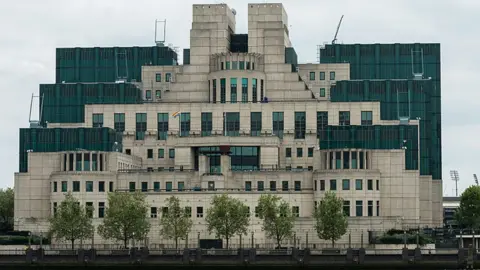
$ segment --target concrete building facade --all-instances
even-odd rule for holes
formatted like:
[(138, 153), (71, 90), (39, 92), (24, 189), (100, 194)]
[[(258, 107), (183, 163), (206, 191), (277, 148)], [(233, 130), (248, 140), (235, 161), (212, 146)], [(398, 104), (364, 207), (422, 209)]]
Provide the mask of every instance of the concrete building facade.
[[(421, 154), (421, 118), (387, 120), (383, 119), (381, 102), (372, 100), (353, 102), (332, 102), (331, 95), (337, 82), (350, 80), (350, 63), (298, 64), (289, 36), (288, 19), (283, 4), (248, 4), (248, 40), (244, 45), (248, 50), (233, 50), (232, 41), (235, 37), (235, 14), (226, 4), (194, 5), (188, 65), (142, 65), (141, 81), (125, 82), (137, 86), (141, 101), (133, 103), (109, 103), (93, 102), (83, 105), (83, 122), (45, 122), (35, 134), (51, 129), (87, 130), (107, 127), (121, 135), (114, 145), (101, 150), (92, 146), (47, 150), (32, 149), (38, 145), (29, 146), (24, 162), (27, 169), (15, 174), (15, 229), (47, 232), (49, 218), (63, 199), (65, 192), (71, 192), (83, 203), (94, 206), (94, 224), (100, 224), (108, 206), (107, 192), (126, 192), (138, 190), (147, 194), (152, 225), (148, 238), (149, 245), (173, 245), (172, 241), (163, 239), (159, 233), (159, 220), (166, 199), (173, 195), (179, 197), (184, 207), (189, 207), (194, 224), (187, 243), (216, 238), (206, 230), (205, 215), (213, 195), (226, 193), (250, 206), (251, 222), (246, 240), (252, 238), (257, 246), (274, 246), (274, 241), (266, 238), (261, 229), (261, 221), (255, 214), (258, 198), (263, 194), (276, 194), (287, 201), (298, 218), (296, 224), (296, 244), (321, 246), (327, 242), (316, 237), (311, 213), (327, 191), (331, 190), (344, 200), (344, 213), (349, 216), (349, 229), (353, 244), (368, 243), (368, 231), (383, 231), (393, 228), (443, 225), (442, 181), (420, 173)], [(428, 78), (404, 79), (407, 83), (428, 83)], [(95, 243), (114, 244), (111, 240), (102, 239), (96, 234)], [(347, 233), (338, 243), (348, 243)], [(240, 244), (239, 238), (230, 240), (234, 246)], [(54, 134), (63, 143), (69, 138)], [(294, 239), (287, 239), (285, 245), (293, 244)], [(391, 141), (390, 146), (382, 146), (384, 141)], [(104, 137), (99, 136), (97, 140), (104, 144)]]

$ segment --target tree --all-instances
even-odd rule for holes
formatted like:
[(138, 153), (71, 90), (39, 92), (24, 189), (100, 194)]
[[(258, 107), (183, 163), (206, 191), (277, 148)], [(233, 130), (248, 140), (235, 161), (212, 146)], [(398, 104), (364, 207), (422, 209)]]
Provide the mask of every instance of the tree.
[(216, 237), (226, 239), (226, 248), (229, 249), (229, 239), (233, 236), (246, 234), (250, 219), (249, 216), (249, 208), (237, 199), (231, 198), (225, 194), (218, 196), (214, 196), (211, 205), (213, 206), (207, 210), (206, 220), (209, 233), (215, 232)]
[(258, 215), (263, 221), (263, 225), (262, 229), (266, 232), (267, 237), (274, 238), (276, 241), (278, 248), (281, 248), (281, 243), (284, 239), (292, 236), (296, 217), (294, 216), (291, 208), (289, 204), (279, 197), (275, 195), (262, 195), (259, 200), (258, 209)]
[(81, 205), (77, 199), (73, 197), (71, 193), (66, 193), (65, 198), (57, 208), (55, 214), (50, 219), (50, 235), (58, 239), (64, 239), (71, 242), (71, 247), (73, 251), (75, 241), (81, 239), (89, 239), (93, 236), (94, 230), (92, 223), (92, 218), (87, 212), (93, 210)]
[(14, 205), (14, 193), (13, 189), (9, 188), (5, 189), (0, 189), (0, 231), (8, 231), (13, 230)]
[(166, 213), (163, 213), (160, 220), (161, 230), (161, 234), (166, 238), (175, 240), (175, 248), (178, 249), (178, 239), (185, 239), (190, 231), (193, 223), (192, 222), (191, 217), (187, 214), (185, 210), (180, 207), (180, 201), (176, 196), (172, 196), (165, 200), (167, 209)]
[(462, 194), (460, 200), (460, 205), (456, 212), (455, 217), (457, 221), (462, 227), (467, 228), (476, 229), (480, 227), (480, 186), (471, 186), (465, 190)]
[(314, 214), (315, 224), (315, 228), (317, 232), (318, 238), (326, 240), (331, 240), (333, 248), (335, 244), (335, 241), (341, 238), (346, 232), (348, 225), (348, 221), (346, 216), (343, 212), (343, 199), (336, 197), (335, 193), (329, 191), (325, 193), (325, 196), (322, 200), (319, 206), (316, 207)]
[(108, 194), (108, 206), (105, 212), (105, 216), (102, 224), (98, 226), (98, 231), (101, 236), (106, 239), (115, 239), (123, 242), (126, 249), (128, 241), (133, 239), (138, 240), (144, 240), (150, 229), (150, 224), (147, 218), (148, 209), (149, 207), (145, 200), (145, 195), (138, 192), (133, 193), (123, 192), (113, 192)]

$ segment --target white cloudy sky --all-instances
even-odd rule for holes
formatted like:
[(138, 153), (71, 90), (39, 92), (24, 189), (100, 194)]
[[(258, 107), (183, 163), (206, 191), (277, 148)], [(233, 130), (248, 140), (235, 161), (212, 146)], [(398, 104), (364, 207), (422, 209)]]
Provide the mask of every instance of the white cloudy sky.
[[(301, 62), (316, 62), (316, 45), (332, 40), (340, 15), (346, 15), (338, 38), (341, 43), (383, 43), (440, 42), (442, 51), (443, 173), (444, 180), (444, 194), (452, 195), (454, 186), (449, 176), (449, 169), (459, 169), (462, 190), (473, 183), (472, 173), (479, 173), (480, 140), (476, 139), (480, 134), (480, 92), (477, 87), (480, 70), (480, 57), (477, 52), (480, 45), (477, 26), (480, 15), (480, 0), (475, 0), (325, 0), (284, 0), (284, 4), (289, 16), (291, 39)], [(78, 0), (74, 1), (58, 0), (23, 0), (9, 1), (3, 0), (0, 9), (0, 85), (3, 93), (0, 99), (1, 124), (0, 141), (0, 187), (13, 186), (14, 172), (18, 171), (19, 128), (28, 126), (28, 115), (31, 95), (38, 92), (38, 84), (55, 82), (55, 48), (81, 46), (152, 46), (154, 39), (154, 19), (167, 19), (167, 41), (182, 49), (189, 47), (189, 31), (191, 24), (192, 4), (217, 3), (221, 1), (165, 0)], [(247, 1), (237, 0), (224, 0), (229, 6), (237, 10), (237, 33), (247, 33)], [(274, 2), (274, 1), (253, 1), (249, 2)]]

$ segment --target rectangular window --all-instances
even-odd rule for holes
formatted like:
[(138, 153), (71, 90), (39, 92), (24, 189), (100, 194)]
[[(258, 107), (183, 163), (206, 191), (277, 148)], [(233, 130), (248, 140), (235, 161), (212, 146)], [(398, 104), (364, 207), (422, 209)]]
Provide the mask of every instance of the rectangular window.
[(308, 148), (308, 157), (313, 157), (314, 148), (313, 147), (309, 147), (311, 148)]
[(292, 213), (294, 217), (298, 217), (300, 216), (299, 213), (299, 206), (293, 206), (292, 209)]
[(373, 201), (368, 200), (370, 201), (367, 202), (367, 215), (369, 216), (373, 216)]
[(379, 185), (379, 180), (376, 180), (376, 190), (378, 191), (380, 187), (379, 188), (380, 183)]
[(165, 150), (163, 148), (159, 148), (161, 149), (158, 149), (158, 157), (159, 159), (164, 158), (165, 152), (164, 154)]
[(191, 217), (192, 215), (192, 208), (190, 207), (185, 207), (185, 213), (187, 217)]
[(172, 182), (168, 181), (166, 183), (166, 190), (167, 192), (171, 192), (173, 188)]
[(369, 191), (373, 190), (373, 180), (372, 179), (368, 179), (367, 182), (367, 188)]
[(109, 182), (109, 192), (113, 192), (114, 190), (114, 183), (113, 182)]
[(157, 218), (157, 207), (151, 207), (150, 212), (151, 219), (152, 218)]
[(325, 180), (320, 180), (320, 191), (324, 191), (325, 189)]
[(276, 191), (276, 181), (270, 181), (270, 191)]
[(215, 79), (213, 79), (212, 84), (212, 102), (215, 103), (216, 103), (217, 95), (217, 80)]
[(169, 157), (170, 159), (174, 159), (175, 157), (175, 149), (173, 148), (174, 149), (169, 149)]
[(350, 124), (350, 112), (348, 111), (340, 111), (339, 114), (339, 125), (342, 126), (349, 126)]
[(221, 62), (221, 70), (224, 70), (224, 62)]
[(238, 112), (227, 112), (223, 114), (225, 118), (223, 122), (223, 130), (225, 135), (228, 136), (239, 136), (240, 134), (240, 113)]
[(57, 210), (57, 202), (54, 202), (53, 205), (53, 215), (56, 216)]
[(105, 192), (105, 182), (103, 181), (99, 181), (98, 184), (98, 192)]
[(363, 201), (359, 200), (357, 200), (356, 203), (356, 216), (363, 216)]
[(183, 181), (179, 181), (177, 184), (177, 190), (180, 191), (184, 191), (185, 185)]
[(145, 138), (145, 133), (147, 129), (147, 114), (145, 113), (136, 113), (136, 140), (144, 140)]
[(361, 125), (366, 125), (371, 126), (373, 124), (372, 115), (372, 111), (362, 111), (361, 114)]
[(301, 191), (301, 181), (295, 181), (294, 184), (294, 190), (297, 191)]
[(319, 79), (321, 80), (325, 80), (325, 71), (324, 73), (323, 71), (319, 73)]
[(68, 192), (68, 182), (66, 181), (62, 181), (61, 184), (61, 192)]
[(250, 181), (246, 181), (245, 184), (245, 191), (251, 191), (252, 187), (252, 182)]
[(318, 180), (314, 180), (314, 191), (317, 191), (318, 186), (317, 181)]
[(220, 96), (220, 102), (222, 103), (226, 103), (226, 80), (225, 78), (221, 78), (220, 81), (220, 91), (221, 89)]
[(306, 125), (305, 112), (295, 112), (295, 139), (305, 139), (306, 127)]
[(166, 140), (167, 138), (169, 126), (168, 117), (169, 119), (168, 113), (158, 113), (157, 118), (157, 140)]
[(121, 132), (125, 131), (125, 114), (123, 113), (114, 113), (114, 128), (117, 132)]
[(152, 91), (150, 90), (146, 90), (145, 93), (145, 99), (147, 100), (151, 100), (152, 98)]
[(357, 169), (358, 164), (357, 161), (357, 152), (351, 152), (352, 157), (351, 158), (351, 168), (353, 169)]
[(333, 71), (331, 71), (330, 74), (330, 80), (336, 80), (335, 72)]
[(238, 68), (238, 62), (236, 61), (232, 61), (232, 70), (237, 70)]
[[(231, 91), (230, 96), (231, 94), (230, 100), (231, 98), (231, 103), (237, 103), (237, 78), (231, 78), (230, 81), (230, 85)], [(242, 61), (241, 63), (243, 63)]]
[(103, 126), (103, 114), (94, 114), (92, 115), (93, 121), (93, 128), (102, 128)]
[(73, 181), (73, 192), (80, 192), (80, 182), (78, 181)]
[(337, 184), (336, 180), (332, 179), (331, 181), (330, 179), (330, 190), (335, 191), (337, 190)]
[(82, 171), (82, 154), (80, 153), (76, 153), (78, 154), (75, 154), (76, 159), (75, 164), (76, 162), (75, 167), (76, 165), (76, 171)]
[(157, 181), (153, 183), (153, 190), (156, 192), (160, 192), (160, 182)]
[(348, 179), (343, 179), (342, 182), (342, 189), (345, 190), (350, 190), (350, 180)]
[(162, 74), (160, 73), (156, 73), (156, 77), (155, 75), (156, 79), (156, 82), (161, 82), (162, 80)]
[(153, 159), (153, 149), (147, 149), (147, 158), (149, 159)]
[(209, 136), (211, 135), (213, 126), (212, 121), (212, 113), (210, 112), (202, 112), (201, 115), (201, 136)]
[(171, 73), (166, 73), (165, 76), (166, 74), (165, 79), (165, 81), (168, 82), (172, 81), (171, 80)]
[(245, 62), (244, 61), (240, 61), (239, 64), (239, 68), (240, 70), (244, 70), (245, 68)]
[(286, 158), (291, 158), (292, 157), (292, 153), (291, 148), (286, 148)]
[(273, 125), (272, 123), (273, 129), (273, 135), (280, 137), (278, 138), (283, 138), (284, 128), (284, 113), (282, 112), (274, 112), (272, 113)]
[(141, 191), (144, 192), (148, 192), (148, 182), (141, 182)]
[(264, 100), (264, 81), (262, 78), (260, 81), (260, 101), (263, 102)]
[(230, 61), (227, 61), (226, 64), (226, 70), (230, 70)]
[(356, 189), (357, 190), (363, 190), (363, 180), (361, 179), (356, 179), (355, 183)]
[(156, 98), (157, 100), (161, 99), (161, 90), (156, 90), (155, 92)]
[(207, 186), (208, 184), (208, 190), (210, 191), (214, 191), (215, 189), (215, 182), (213, 181), (208, 181)]
[(379, 216), (380, 216), (380, 202), (378, 201), (376, 201), (376, 215)]
[(253, 78), (255, 79), (252, 79), (252, 101), (253, 103), (257, 103), (258, 96), (257, 89), (257, 79)]
[(317, 114), (317, 137), (320, 137), (320, 134), (325, 130), (328, 125), (328, 111), (318, 111)]
[(196, 213), (197, 218), (202, 218), (203, 216), (203, 207), (199, 207), (195, 208), (197, 209), (197, 215)]
[(320, 88), (320, 89), (319, 93), (320, 97), (325, 97), (326, 95), (326, 93), (325, 88)]
[(297, 158), (299, 158), (303, 157), (303, 148), (297, 148), (296, 150), (297, 154), (296, 152), (297, 155)]
[(248, 101), (248, 78), (242, 78), (242, 103), (247, 103)]
[(136, 183), (134, 182), (129, 182), (129, 191), (131, 192), (135, 192), (136, 188)]
[(98, 211), (98, 217), (100, 218), (104, 218), (105, 210), (105, 203), (103, 202), (99, 202), (98, 205), (99, 206)]
[(264, 181), (258, 181), (257, 184), (257, 191), (264, 191)]
[(181, 113), (180, 116), (180, 137), (188, 137), (189, 135), (191, 126), (190, 113)]
[(315, 79), (315, 72), (311, 72), (310, 71), (309, 76), (310, 81), (314, 81)]
[(250, 117), (251, 125), (251, 136), (259, 136), (261, 135), (262, 123), (262, 113), (260, 112), (251, 112), (251, 119)]
[(282, 191), (288, 191), (289, 189), (289, 185), (288, 181), (282, 181)]
[(57, 182), (55, 182), (57, 181), (53, 182), (53, 192), (57, 192), (57, 187), (58, 189), (57, 184)]
[(88, 217), (93, 218), (93, 202), (86, 202), (86, 208), (85, 206), (86, 214)]
[(164, 216), (168, 214), (168, 207), (162, 207), (162, 216)]
[(350, 216), (350, 201), (343, 201), (343, 211), (344, 215), (349, 216)]

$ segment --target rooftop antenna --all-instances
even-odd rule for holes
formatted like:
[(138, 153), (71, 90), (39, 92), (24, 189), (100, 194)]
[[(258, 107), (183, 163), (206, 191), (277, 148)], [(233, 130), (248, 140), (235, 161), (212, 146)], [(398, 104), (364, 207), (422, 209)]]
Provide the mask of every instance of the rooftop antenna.
[(332, 44), (335, 44), (337, 40), (337, 36), (342, 22), (344, 15), (342, 15), (337, 27), (335, 35), (333, 41), (332, 39)]
[(450, 172), (451, 178), (455, 183), (455, 196), (458, 197), (458, 181), (460, 180), (458, 171), (456, 170), (451, 170)]
[(476, 185), (479, 186), (479, 184), (478, 179), (476, 174), (473, 174), (474, 180)]
[[(166, 19), (162, 20), (155, 20), (155, 36), (154, 41), (157, 46), (164, 46), (166, 38)], [(159, 36), (158, 33), (158, 26), (159, 24), (163, 24), (163, 37)]]

